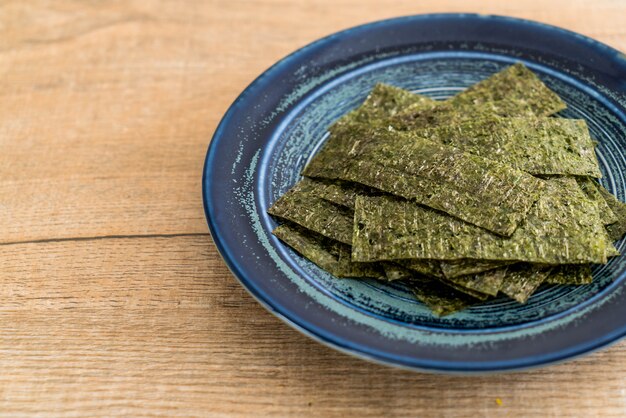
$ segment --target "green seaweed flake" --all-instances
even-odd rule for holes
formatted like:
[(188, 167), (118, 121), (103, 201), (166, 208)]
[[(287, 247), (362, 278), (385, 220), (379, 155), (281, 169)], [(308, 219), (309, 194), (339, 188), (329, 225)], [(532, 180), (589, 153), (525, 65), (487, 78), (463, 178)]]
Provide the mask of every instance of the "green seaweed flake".
[(308, 181), (301, 181), (276, 201), (269, 209), (268, 213), (279, 218), (292, 222), (332, 239), (347, 244), (351, 244), (353, 225), (353, 212), (349, 209), (338, 206), (326, 200), (315, 196), (313, 189), (316, 185)]
[(395, 115), (388, 124), (396, 129), (412, 129), (429, 127), (446, 124), (454, 124), (474, 119), (487, 114), (504, 117), (527, 117), (531, 116), (540, 117), (548, 116), (566, 108), (566, 104), (540, 80), (536, 75), (521, 64), (516, 64), (474, 85), (445, 102), (430, 103), (422, 103), (418, 105), (410, 105)]
[(598, 212), (604, 224), (609, 225), (613, 224), (618, 221), (618, 217), (612, 210), (599, 188), (599, 184), (595, 181), (586, 177), (578, 177), (576, 179), (579, 185), (588, 198), (596, 204)]
[(561, 285), (583, 285), (592, 283), (593, 279), (591, 265), (585, 264), (581, 265), (564, 265), (555, 267), (545, 281), (546, 284)]
[(336, 275), (339, 267), (339, 259), (338, 255), (337, 242), (329, 239), (318, 234), (314, 234), (310, 231), (300, 226), (292, 224), (282, 224), (273, 230), (273, 234), (300, 254), (328, 272)]
[(369, 277), (378, 278), (382, 276), (383, 272), (380, 267), (372, 263), (364, 263), (352, 262), (350, 259), (350, 247), (346, 245), (330, 239), (306, 229), (298, 225), (286, 223), (281, 225), (274, 229), (273, 234), (300, 254), (315, 264), (332, 274), (338, 277), (352, 278)]
[(606, 228), (611, 239), (615, 241), (621, 239), (626, 233), (626, 203), (622, 202), (618, 199), (602, 186), (596, 183), (596, 186), (602, 195), (614, 214), (617, 218), (617, 221), (606, 227)]
[(607, 257), (619, 254), (610, 241), (593, 203), (582, 193), (575, 180), (568, 178), (558, 178), (546, 181), (546, 191), (530, 211), (524, 224), (509, 238), (499, 236), (441, 213), (392, 196), (358, 197), (356, 203), (352, 259), (358, 261), (397, 260), (402, 259), (436, 259), (443, 260), (474, 259), (504, 261), (525, 261), (534, 263), (553, 264), (606, 263)]
[(521, 63), (517, 63), (473, 85), (450, 99), (451, 103), (459, 109), (470, 111), (477, 108), (481, 110), (487, 108), (493, 114), (503, 116), (525, 116), (529, 115), (542, 116), (548, 116), (563, 110), (567, 107), (557, 94), (551, 90), (530, 70)]
[(441, 270), (440, 262), (438, 260), (418, 259), (413, 259), (411, 260), (396, 260), (396, 262), (404, 267), (413, 271), (429, 277), (438, 278), (445, 278)]
[(475, 259), (460, 259), (458, 260), (446, 260), (440, 262), (440, 267), (444, 277), (450, 279), (462, 276), (476, 274), (484, 272), (508, 265), (514, 263), (510, 261), (477, 260)]
[(390, 85), (380, 83), (375, 86), (361, 106), (341, 118), (335, 123), (335, 127), (354, 124), (355, 123), (359, 124), (363, 123), (371, 126), (376, 125), (382, 127), (388, 127), (387, 119), (393, 116), (402, 110), (412, 105), (417, 108), (421, 106), (430, 105), (435, 102), (427, 97), (409, 92), (409, 91)]
[(337, 277), (348, 278), (365, 278), (363, 277), (382, 279), (385, 277), (385, 271), (379, 263), (367, 263), (355, 262), (351, 260), (351, 248), (347, 245), (339, 244), (338, 247), (339, 252), (338, 261), (338, 266), (335, 274)]
[(454, 281), (447, 280), (445, 279), (441, 279), (442, 283), (443, 283), (452, 288), (460, 292), (468, 295), (473, 297), (482, 302), (486, 301), (491, 297), (488, 295), (483, 293), (459, 284)]
[(540, 285), (544, 282), (553, 268), (544, 266), (524, 263), (519, 263), (507, 268), (507, 272), (500, 290), (504, 294), (522, 304), (526, 303), (528, 299)]
[(506, 275), (507, 275), (507, 267), (502, 267), (480, 273), (461, 276), (445, 280), (466, 289), (469, 289), (480, 294), (485, 295), (496, 296), (502, 285)]
[(409, 285), (416, 298), (430, 308), (435, 315), (439, 316), (443, 316), (451, 314), (467, 308), (480, 302), (480, 300), (457, 290), (449, 286), (438, 280), (425, 277), (419, 277), (411, 281)]
[(308, 176), (357, 182), (393, 194), (413, 200), (418, 203), (434, 208), (499, 234), (507, 236), (512, 234), (542, 191), (544, 182), (524, 172), (514, 169), (507, 165), (460, 151), (454, 148), (421, 138), (411, 136), (409, 141), (405, 135), (396, 132), (366, 129), (361, 126), (348, 129), (331, 136), (328, 142), (306, 167), (303, 174)]
[(354, 210), (354, 206), (357, 195), (366, 195), (377, 194), (368, 188), (359, 184), (340, 181), (326, 181), (318, 179), (311, 179), (305, 178), (302, 181), (308, 182), (312, 185), (312, 189), (311, 193), (316, 196), (340, 206), (341, 206)]
[(387, 281), (391, 281), (404, 280), (409, 279), (415, 275), (415, 273), (395, 263), (391, 262), (380, 262), (380, 264), (384, 270)]
[(463, 151), (501, 162), (533, 174), (544, 175), (567, 175), (601, 177), (594, 144), (584, 120), (526, 117), (503, 118), (490, 115), (484, 115), (461, 123), (443, 125), (431, 128), (414, 131), (413, 134), (459, 148)]

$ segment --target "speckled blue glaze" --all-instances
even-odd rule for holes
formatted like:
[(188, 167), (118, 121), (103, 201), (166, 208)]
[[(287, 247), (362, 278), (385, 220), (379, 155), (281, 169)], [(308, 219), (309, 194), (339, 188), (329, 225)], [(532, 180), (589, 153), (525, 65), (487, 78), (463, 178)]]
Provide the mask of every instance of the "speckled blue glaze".
[[(334, 347), (373, 360), (423, 370), (458, 372), (483, 372), (525, 368), (563, 360), (603, 346), (626, 334), (626, 256), (594, 269), (594, 283), (586, 286), (543, 286), (524, 306), (503, 298), (439, 319), (399, 285), (335, 278), (288, 249), (270, 234), (276, 223), (265, 213), (270, 204), (299, 179), (299, 172), (327, 137), (327, 127), (336, 119), (361, 103), (376, 82), (385, 82), (441, 100), (519, 60), (528, 66), (567, 102), (569, 107), (561, 116), (587, 119), (593, 137), (599, 142), (598, 150), (604, 185), (622, 200), (626, 200), (626, 57), (615, 50), (577, 34), (533, 22), (494, 16), (447, 14), (406, 17), (373, 23), (337, 33), (314, 43), (283, 59), (255, 80), (233, 104), (218, 127), (208, 151), (203, 180), (203, 196), (208, 222), (216, 245), (236, 277), (267, 308), (303, 332)], [(617, 243), (619, 250), (626, 253), (626, 242)]]

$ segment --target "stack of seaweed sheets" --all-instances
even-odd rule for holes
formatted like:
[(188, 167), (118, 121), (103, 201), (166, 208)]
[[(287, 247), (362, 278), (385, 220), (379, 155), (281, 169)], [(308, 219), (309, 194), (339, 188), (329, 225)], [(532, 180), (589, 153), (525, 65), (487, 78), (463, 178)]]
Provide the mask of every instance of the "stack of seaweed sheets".
[(437, 101), (388, 85), (378, 84), (361, 106), (331, 125), (329, 139), (305, 167), (302, 180), (275, 202), (268, 212), (282, 222), (272, 233), (300, 254), (338, 278), (372, 278), (388, 281), (401, 281), (437, 315), (446, 315), (503, 294), (523, 304), (541, 284), (582, 285), (592, 282), (591, 264), (606, 264), (609, 258), (620, 254), (612, 243), (626, 234), (626, 206), (597, 182), (601, 175), (593, 141), (584, 120), (566, 119), (553, 116), (567, 105), (524, 65), (515, 64), (445, 101)]

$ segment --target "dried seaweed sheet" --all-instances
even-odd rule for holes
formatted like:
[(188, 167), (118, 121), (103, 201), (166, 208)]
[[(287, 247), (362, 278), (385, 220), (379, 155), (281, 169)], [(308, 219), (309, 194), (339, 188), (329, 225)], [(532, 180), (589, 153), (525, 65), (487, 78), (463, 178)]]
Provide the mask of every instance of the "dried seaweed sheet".
[(304, 178), (302, 181), (310, 182), (312, 186), (312, 194), (335, 204), (341, 206), (354, 210), (354, 205), (357, 195), (374, 194), (371, 189), (368, 188), (359, 184), (340, 181), (326, 181), (318, 179), (312, 179)]
[(434, 101), (428, 97), (412, 93), (406, 90), (386, 84), (379, 83), (375, 86), (361, 106), (339, 119), (335, 124), (335, 126), (349, 125), (355, 123), (364, 123), (373, 126), (375, 125), (383, 127), (387, 126), (387, 119), (400, 111), (412, 105), (416, 108), (434, 103)]
[(480, 301), (483, 302), (489, 299), (489, 295), (476, 291), (474, 289), (463, 286), (455, 282), (444, 279), (441, 279), (441, 282), (454, 289), (462, 293), (464, 293), (475, 298)]
[(500, 269), (494, 268), (488, 271), (449, 278), (445, 277), (441, 270), (441, 262), (434, 260), (398, 260), (397, 262), (402, 266), (426, 276), (439, 279), (454, 288), (482, 300), (486, 300), (490, 294), (495, 296), (497, 293), (505, 273), (505, 269)]
[(506, 275), (507, 275), (507, 267), (503, 267), (476, 274), (473, 274), (446, 279), (446, 282), (450, 282), (467, 289), (469, 289), (480, 294), (487, 295), (496, 296), (502, 285)]
[[(384, 263), (384, 269), (388, 280), (399, 280), (403, 278), (400, 272), (406, 273), (406, 268), (431, 277), (442, 278), (453, 278), (477, 274), (513, 263), (504, 261), (490, 261), (470, 259), (462, 260), (441, 261), (435, 260), (403, 260), (402, 264), (407, 268), (401, 267), (395, 263)], [(364, 188), (357, 184), (344, 182), (327, 182), (319, 180), (305, 178), (301, 181), (309, 184), (308, 188), (316, 196), (321, 197), (339, 205), (354, 209), (354, 202), (358, 194), (373, 194), (370, 190)]]
[(327, 237), (351, 245), (353, 230), (353, 212), (314, 195), (313, 190), (316, 185), (308, 181), (301, 181), (276, 201), (267, 212), (272, 215), (297, 224)]
[(383, 273), (379, 267), (371, 263), (357, 263), (350, 261), (350, 249), (348, 246), (315, 233), (295, 224), (283, 224), (274, 229), (273, 234), (306, 258), (330, 273), (338, 277), (372, 277), (376, 278), (381, 277)]
[(441, 270), (440, 263), (438, 260), (419, 259), (415, 259), (413, 260), (396, 260), (396, 262), (404, 267), (421, 274), (427, 276), (437, 278), (445, 278)]
[(436, 316), (443, 316), (451, 314), (467, 308), (480, 302), (481, 301), (455, 289), (437, 280), (424, 277), (421, 277), (417, 280), (411, 281), (409, 286), (417, 299), (429, 307)]
[(549, 275), (552, 269), (551, 267), (523, 263), (519, 263), (507, 268), (507, 274), (499, 291), (522, 304), (526, 303), (528, 299), (534, 292), (546, 279)]
[[(463, 259), (461, 260), (440, 261), (436, 260), (403, 260), (402, 263), (405, 267), (414, 271), (431, 277), (442, 278), (452, 278), (480, 273), (513, 263), (510, 261), (495, 261), (483, 260)], [(317, 196), (330, 201), (334, 203), (354, 210), (354, 203), (358, 195), (372, 195), (371, 191), (365, 189), (358, 184), (343, 182), (326, 182), (311, 179), (307, 181), (315, 182), (318, 186), (315, 192)], [(406, 272), (404, 268), (398, 268), (398, 264), (392, 263), (384, 263), (385, 272), (388, 280), (398, 280), (402, 278), (398, 271), (402, 270)]]
[(588, 176), (599, 178), (601, 174), (595, 152), (595, 145), (589, 134), (585, 120), (526, 117), (503, 118), (490, 115), (482, 115), (471, 120), (455, 124), (444, 124), (440, 126), (414, 131), (413, 134), (452, 146), (467, 152), (505, 163), (533, 174), (548, 175), (565, 175)]
[(454, 148), (417, 137), (407, 138), (396, 132), (365, 129), (361, 127), (353, 127), (331, 137), (327, 143), (305, 168), (304, 174), (308, 176), (353, 181), (413, 200), (499, 234), (507, 236), (512, 234), (541, 193), (543, 182), (525, 172), (514, 169), (507, 165), (460, 151)]
[(385, 274), (387, 281), (393, 281), (410, 279), (415, 273), (395, 263), (391, 262), (380, 262)]
[(407, 260), (396, 260), (396, 262), (412, 270), (427, 276), (442, 279), (444, 278), (451, 279), (462, 276), (481, 273), (514, 263), (515, 262), (509, 261), (477, 260), (473, 259), (446, 260), (412, 259)]
[(599, 184), (595, 181), (586, 177), (578, 177), (576, 179), (579, 185), (588, 198), (596, 204), (600, 217), (605, 225), (609, 225), (618, 221), (617, 215), (612, 210), (607, 201), (599, 189)]
[(468, 110), (487, 107), (491, 113), (502, 116), (525, 115), (548, 116), (562, 110), (567, 107), (557, 94), (551, 90), (530, 70), (521, 63), (517, 63), (471, 86), (449, 100), (459, 109)]
[(391, 277), (387, 280), (404, 280), (415, 296), (420, 301), (430, 308), (433, 313), (438, 316), (444, 316), (464, 309), (480, 302), (480, 300), (463, 292), (459, 291), (437, 279), (417, 274), (414, 271), (406, 269), (399, 265), (395, 265), (392, 263), (383, 263), (385, 270), (390, 269)]
[(484, 272), (508, 265), (514, 263), (510, 261), (475, 260), (477, 259), (460, 259), (458, 260), (449, 260), (440, 262), (440, 267), (444, 277), (449, 279), (462, 276), (480, 273)]
[[(513, 263), (506, 261), (498, 261), (467, 259), (445, 261), (431, 260), (421, 260), (403, 260), (402, 264), (407, 268), (425, 275), (438, 278), (454, 278), (462, 276), (477, 274), (491, 270)], [(316, 189), (316, 195), (339, 205), (354, 209), (354, 205), (357, 195), (373, 195), (371, 191), (365, 190), (360, 186), (356, 184), (344, 182), (335, 182), (325, 183), (322, 181), (310, 179), (305, 179), (321, 186)], [(384, 263), (383, 266), (388, 280), (399, 280), (403, 278), (399, 271), (407, 272), (405, 268), (398, 269), (398, 264), (394, 263)]]
[(338, 244), (338, 267), (335, 274), (337, 277), (348, 278), (361, 278), (365, 277), (381, 279), (385, 277), (385, 271), (379, 263), (365, 263), (355, 262), (351, 260), (351, 249), (349, 245)]
[(564, 265), (555, 267), (545, 281), (546, 284), (565, 285), (583, 285), (592, 283), (593, 279), (591, 265), (586, 264), (582, 265)]
[(510, 117), (548, 116), (566, 108), (566, 104), (530, 71), (521, 64), (516, 64), (472, 86), (445, 102), (430, 103), (421, 103), (417, 105), (410, 105), (393, 117), (388, 124), (396, 129), (411, 129), (428, 127), (447, 123), (453, 124), (474, 119), (478, 116), (489, 114), (497, 116)]
[(336, 242), (322, 236), (313, 234), (309, 231), (297, 225), (283, 224), (274, 229), (273, 234), (296, 251), (320, 267), (334, 275), (338, 272), (339, 266), (338, 251)]
[(602, 186), (596, 183), (597, 188), (602, 195), (614, 214), (617, 218), (617, 221), (606, 227), (610, 238), (613, 240), (620, 240), (626, 233), (626, 203), (622, 202), (618, 199)]
[(455, 260), (467, 258), (502, 261), (524, 261), (547, 264), (605, 263), (608, 256), (619, 255), (609, 239), (593, 203), (584, 194), (573, 178), (558, 178), (546, 181), (547, 189), (530, 211), (524, 224), (509, 238), (499, 236), (441, 213), (392, 196), (358, 197), (356, 203), (352, 259), (358, 261), (394, 260), (403, 259), (428, 259)]

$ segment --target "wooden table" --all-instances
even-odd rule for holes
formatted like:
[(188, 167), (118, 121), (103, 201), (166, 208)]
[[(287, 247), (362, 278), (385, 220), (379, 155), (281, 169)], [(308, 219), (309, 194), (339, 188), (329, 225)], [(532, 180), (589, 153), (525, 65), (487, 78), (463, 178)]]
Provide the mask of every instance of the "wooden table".
[(266, 1), (31, 1), (5, 0), (0, 7), (0, 416), (248, 416), (259, 415), (282, 416), (626, 416), (626, 343), (621, 343), (603, 351), (566, 364), (523, 373), (477, 377), (436, 376), (402, 371), (361, 361), (317, 344), (277, 320), (249, 296), (230, 274), (211, 243), (203, 213), (200, 186), (203, 158), (213, 130), (230, 103), (253, 78), (282, 56), (321, 36), (357, 24), (398, 15), (458, 10), (519, 16), (567, 27), (626, 51), (626, 3), (616, 0), (576, 1), (406, 1), (384, 4), (368, 0), (300, 2), (286, 0)]

